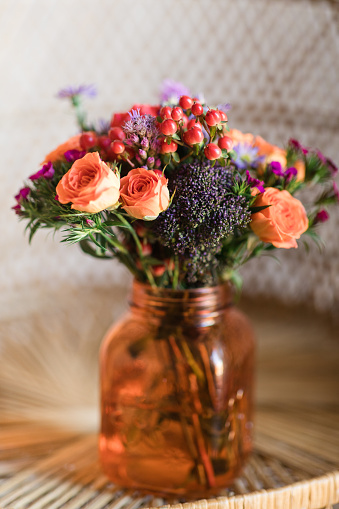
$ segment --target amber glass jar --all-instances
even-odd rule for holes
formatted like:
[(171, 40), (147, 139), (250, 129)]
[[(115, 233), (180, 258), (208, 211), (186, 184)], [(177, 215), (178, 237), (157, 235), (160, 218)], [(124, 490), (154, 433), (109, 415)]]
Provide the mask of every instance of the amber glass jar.
[(252, 446), (252, 410), (254, 342), (251, 326), (245, 316), (232, 305), (232, 293), (228, 285), (180, 291), (154, 288), (135, 282), (133, 288), (130, 311), (105, 337), (101, 349), (101, 405), (102, 419), (100, 439), (100, 454), (102, 466), (108, 477), (118, 485), (164, 495), (174, 494), (186, 497), (203, 497), (216, 494), (231, 482), (239, 472)]

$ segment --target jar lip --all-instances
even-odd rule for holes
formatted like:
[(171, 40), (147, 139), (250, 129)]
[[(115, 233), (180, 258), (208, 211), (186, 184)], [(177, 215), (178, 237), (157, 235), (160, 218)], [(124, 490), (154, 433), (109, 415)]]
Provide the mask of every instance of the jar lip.
[(198, 308), (221, 309), (229, 305), (233, 302), (234, 294), (233, 286), (228, 282), (222, 283), (218, 285), (208, 287), (192, 288), (180, 290), (168, 288), (152, 287), (151, 285), (134, 280), (133, 285), (131, 304), (140, 307), (149, 306), (157, 308), (167, 306), (178, 306), (182, 307), (191, 306)]

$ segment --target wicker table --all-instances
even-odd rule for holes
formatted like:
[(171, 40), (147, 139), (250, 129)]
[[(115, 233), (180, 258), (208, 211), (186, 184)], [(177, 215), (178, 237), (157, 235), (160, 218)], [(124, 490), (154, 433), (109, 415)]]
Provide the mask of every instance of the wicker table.
[[(108, 306), (101, 304), (109, 301), (109, 290), (92, 290), (92, 319), (85, 314), (86, 302), (63, 297), (61, 304), (48, 315), (48, 300), (45, 299), (45, 312), (35, 311), (20, 317), (3, 317), (0, 323), (2, 368), (0, 375), (0, 508), (99, 509), (134, 509), (167, 505), (181, 508), (182, 500), (166, 500), (114, 487), (101, 472), (97, 459), (97, 404), (96, 359), (99, 339), (111, 320)], [(255, 449), (240, 478), (217, 499), (185, 503), (192, 509), (316, 509), (328, 508), (339, 501), (339, 347), (334, 326), (327, 320), (302, 310), (291, 310), (266, 304), (259, 306), (247, 301), (242, 305), (254, 321), (259, 341)], [(99, 303), (93, 311), (93, 301)]]

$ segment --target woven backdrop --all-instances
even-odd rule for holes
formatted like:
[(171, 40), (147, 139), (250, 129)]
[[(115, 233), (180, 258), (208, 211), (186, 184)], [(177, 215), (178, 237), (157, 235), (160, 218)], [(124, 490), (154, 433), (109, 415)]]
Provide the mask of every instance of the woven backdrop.
[[(44, 232), (38, 232), (30, 248), (23, 234), (24, 226), (9, 209), (14, 203), (13, 197), (25, 178), (36, 171), (45, 154), (77, 131), (67, 103), (55, 98), (57, 90), (69, 84), (96, 83), (100, 95), (86, 104), (91, 118), (109, 118), (113, 110), (124, 110), (136, 102), (157, 103), (161, 81), (167, 77), (182, 82), (194, 93), (203, 92), (209, 104), (229, 102), (233, 105), (229, 117), (231, 126), (261, 134), (270, 142), (282, 145), (291, 137), (298, 138), (303, 144), (315, 146), (339, 164), (339, 4), (332, 0), (119, 0), (0, 0), (0, 63), (1, 185), (0, 314), (29, 309), (37, 295), (42, 298), (47, 288), (61, 288), (65, 285), (122, 285), (128, 276), (123, 268), (110, 262), (98, 262), (81, 253), (77, 247), (63, 245)], [(315, 247), (306, 255), (304, 248), (277, 253), (282, 263), (266, 258), (250, 262), (243, 271), (247, 294), (273, 296), (292, 303), (302, 301), (333, 312), (339, 304), (339, 211), (333, 212), (321, 231), (327, 250), (321, 255)]]

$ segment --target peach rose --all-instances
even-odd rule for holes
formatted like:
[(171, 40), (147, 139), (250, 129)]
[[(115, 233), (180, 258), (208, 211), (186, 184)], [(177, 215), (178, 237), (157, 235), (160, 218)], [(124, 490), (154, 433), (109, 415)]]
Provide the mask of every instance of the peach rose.
[(225, 134), (230, 137), (233, 141), (235, 145), (240, 143), (244, 144), (248, 144), (252, 146), (254, 145), (254, 138), (253, 134), (249, 133), (243, 134), (240, 130), (236, 129), (231, 129), (229, 132), (225, 131)]
[(152, 170), (147, 170), (143, 168), (137, 168), (130, 171), (126, 176), (121, 179), (121, 185), (120, 196), (123, 204), (122, 206), (127, 213), (134, 218), (146, 220), (154, 220), (162, 211), (166, 210), (169, 204), (169, 192), (167, 186), (167, 179), (159, 173)]
[(87, 154), (82, 158), (75, 161), (70, 169), (61, 179), (56, 188), (59, 201), (64, 204), (71, 202), (72, 204), (71, 208), (80, 211), (92, 213), (96, 213), (108, 208), (116, 208), (119, 203), (119, 197), (120, 177), (113, 172), (100, 158), (98, 152), (94, 152)]
[(264, 242), (273, 244), (275, 247), (288, 249), (298, 247), (296, 240), (308, 229), (308, 220), (306, 212), (301, 202), (295, 198), (286, 190), (281, 191), (275, 188), (266, 188), (265, 193), (260, 194), (253, 205), (257, 207), (270, 205), (269, 207), (253, 214), (250, 225), (254, 233)]
[(83, 149), (80, 144), (81, 133), (70, 138), (65, 142), (60, 145), (55, 149), (45, 156), (45, 158), (42, 164), (45, 164), (50, 161), (52, 163), (56, 161), (64, 158), (64, 153), (70, 150), (75, 150), (82, 151)]

